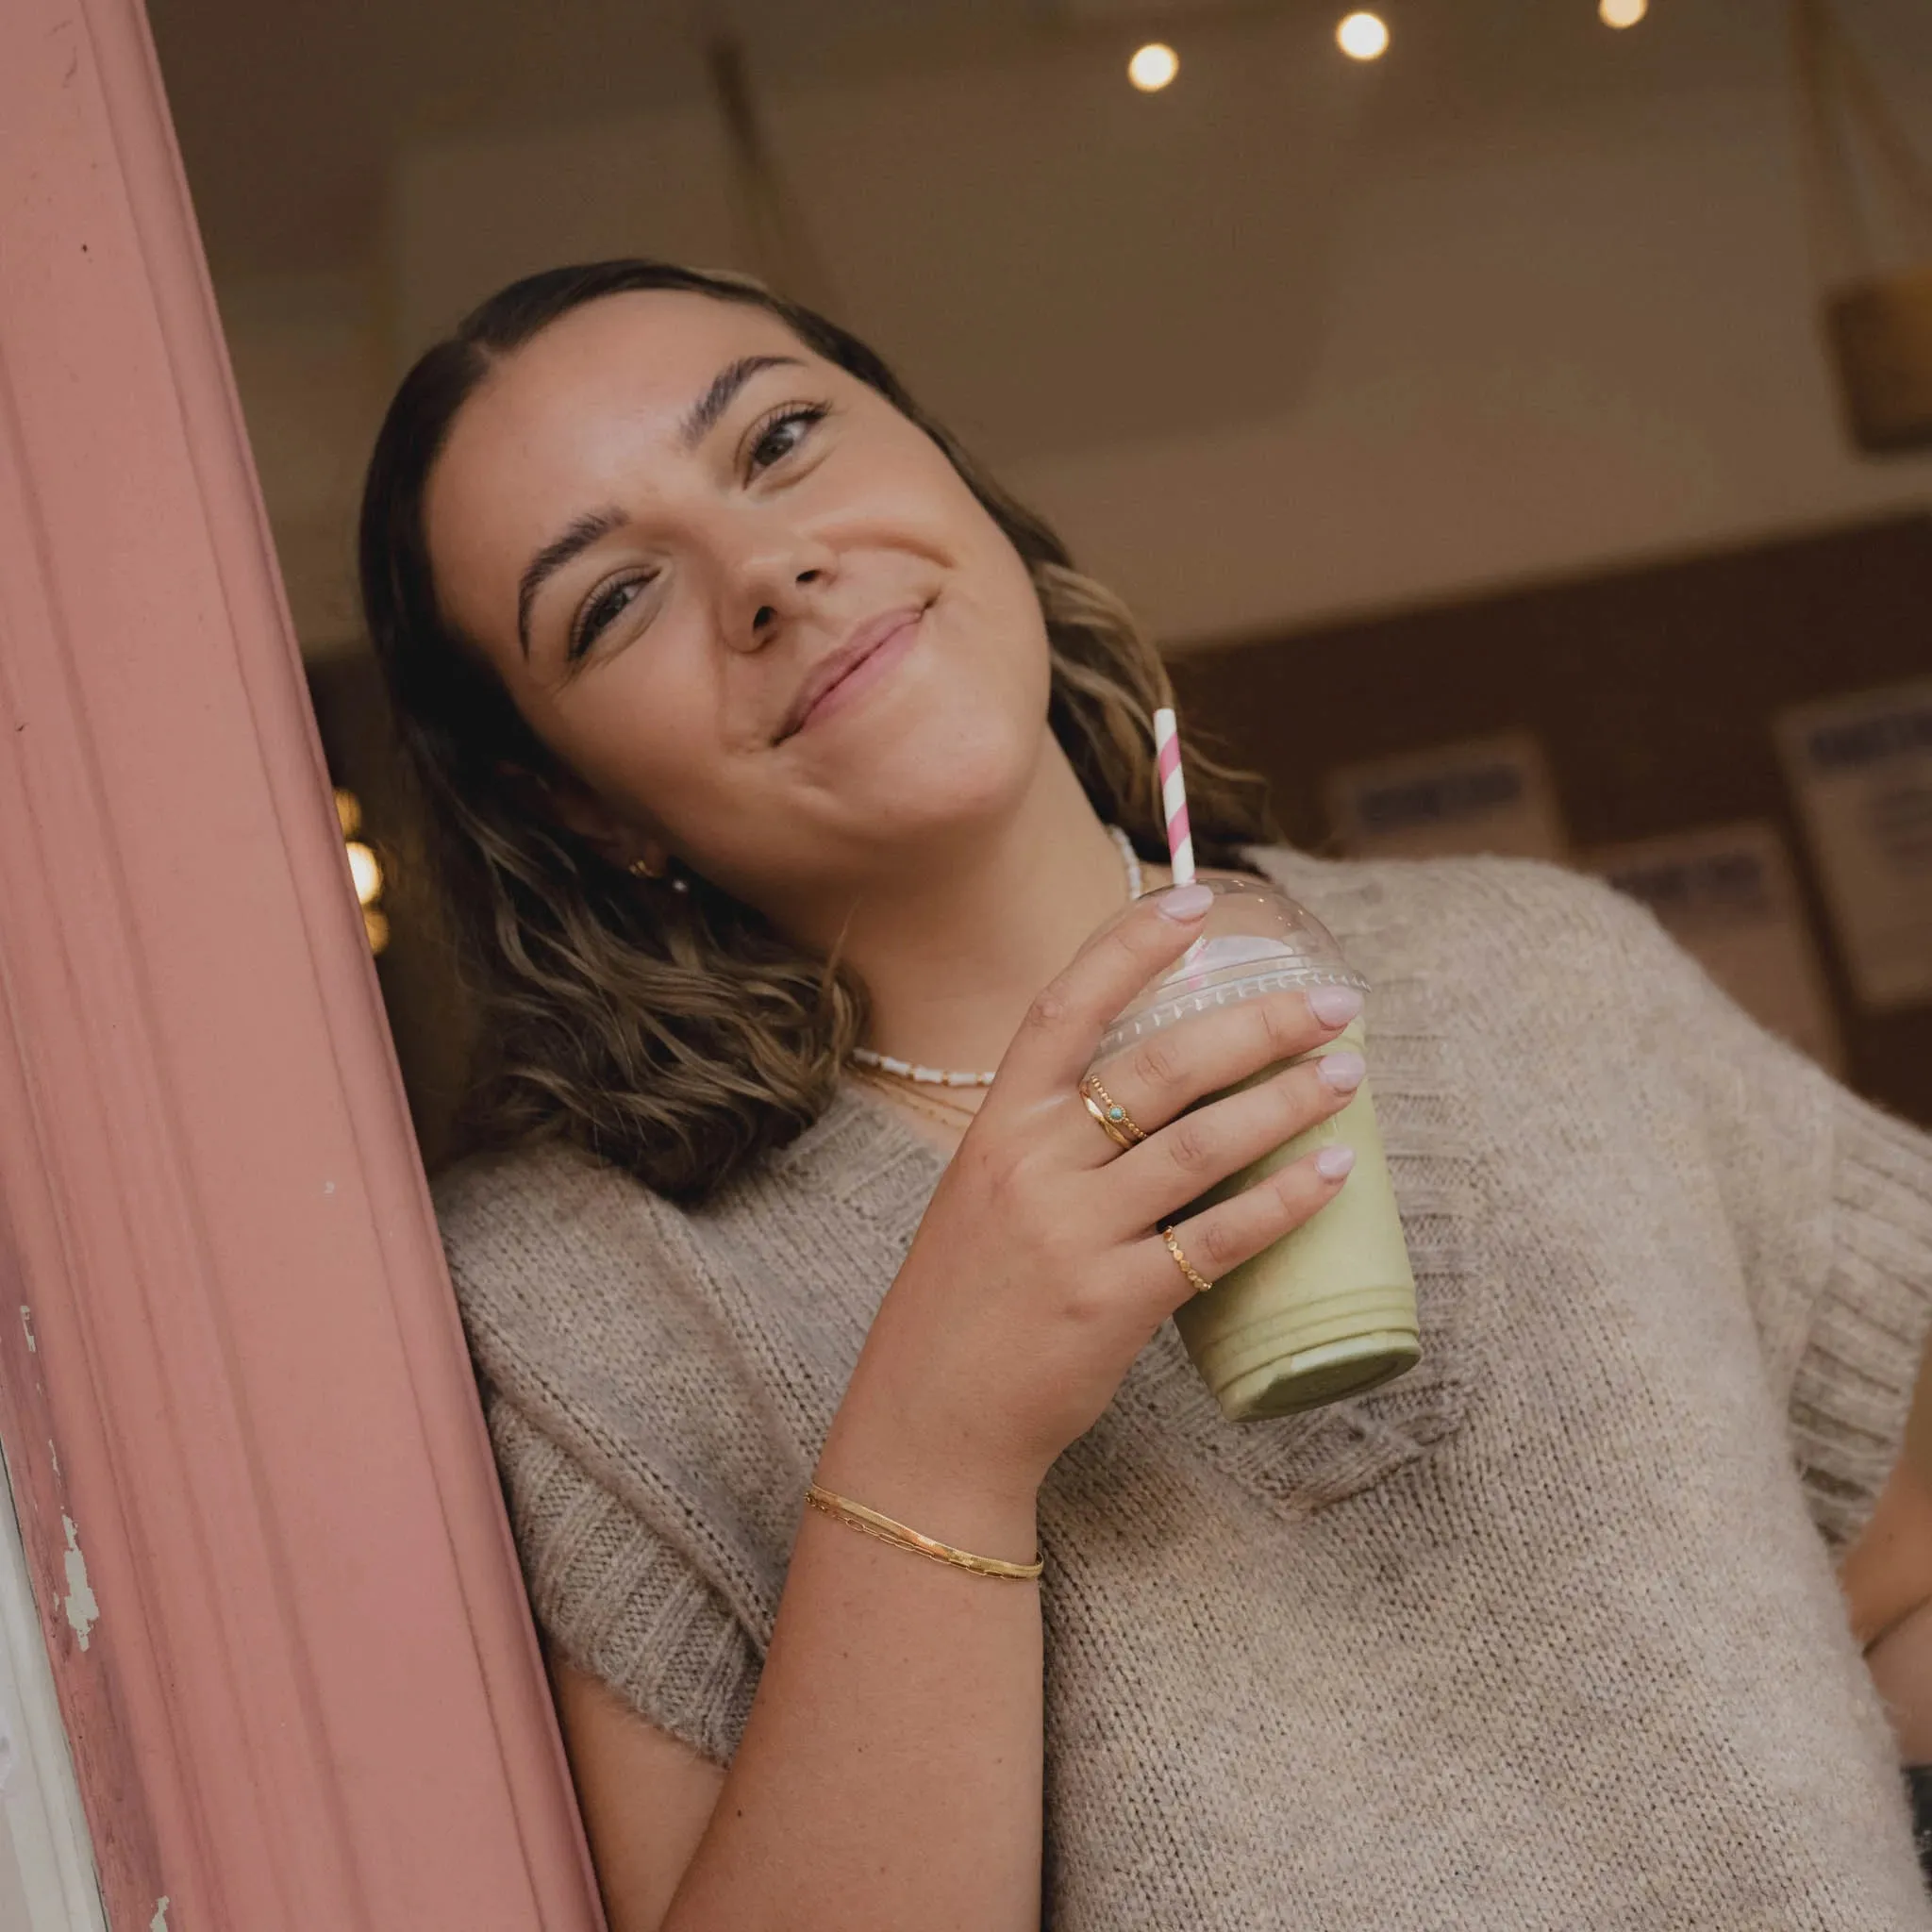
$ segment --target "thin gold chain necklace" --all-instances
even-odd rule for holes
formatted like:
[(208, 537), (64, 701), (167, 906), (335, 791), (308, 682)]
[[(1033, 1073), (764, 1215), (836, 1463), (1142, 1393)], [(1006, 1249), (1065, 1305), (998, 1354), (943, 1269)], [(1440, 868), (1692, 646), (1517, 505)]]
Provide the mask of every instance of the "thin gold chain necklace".
[[(992, 1083), (995, 1073), (941, 1069), (917, 1064), (864, 1047), (854, 1047), (847, 1058), (858, 1068), (875, 1077), (882, 1075), (911, 1088), (929, 1090), (989, 1088)], [(1129, 903), (1141, 896), (1144, 880), (1140, 860), (1125, 832), (1111, 824), (1107, 828), (1121, 856)], [(959, 1108), (958, 1111), (970, 1114), (974, 1109)]]
[(938, 1093), (854, 1068), (853, 1076), (892, 1103), (906, 1107), (953, 1132), (962, 1131), (976, 1116), (977, 1109), (964, 1103), (944, 1098)]

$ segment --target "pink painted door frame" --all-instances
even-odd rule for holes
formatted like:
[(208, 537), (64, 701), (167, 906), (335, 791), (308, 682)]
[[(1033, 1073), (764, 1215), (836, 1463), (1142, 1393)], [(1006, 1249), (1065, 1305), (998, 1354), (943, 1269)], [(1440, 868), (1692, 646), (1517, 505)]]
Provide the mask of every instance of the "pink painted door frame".
[(363, 935), (144, 20), (135, 0), (7, 0), (0, 7), (0, 1426), (114, 1932), (591, 1932), (601, 1920)]

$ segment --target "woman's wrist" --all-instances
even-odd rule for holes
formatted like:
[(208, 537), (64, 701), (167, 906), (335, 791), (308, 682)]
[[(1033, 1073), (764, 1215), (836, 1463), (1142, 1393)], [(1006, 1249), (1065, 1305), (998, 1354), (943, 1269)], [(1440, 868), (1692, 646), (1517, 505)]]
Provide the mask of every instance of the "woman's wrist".
[(926, 1430), (889, 1410), (875, 1411), (848, 1396), (827, 1437), (812, 1478), (824, 1489), (894, 1519), (940, 1541), (1013, 1562), (1028, 1562), (1033, 1556), (1039, 1479), (997, 1461), (972, 1454), (970, 1446), (930, 1441)]

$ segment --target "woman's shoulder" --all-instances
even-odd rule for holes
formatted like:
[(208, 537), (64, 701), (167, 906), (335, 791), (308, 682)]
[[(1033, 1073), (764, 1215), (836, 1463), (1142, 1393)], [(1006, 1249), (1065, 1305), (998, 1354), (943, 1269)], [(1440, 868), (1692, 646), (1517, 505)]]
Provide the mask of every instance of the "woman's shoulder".
[(641, 1188), (633, 1177), (566, 1139), (551, 1138), (514, 1147), (469, 1153), (440, 1169), (430, 1179), (431, 1197), (445, 1243), (470, 1249), (524, 1239), (532, 1231), (575, 1223), (585, 1215), (620, 1211)]
[[(696, 1232), (703, 1211), (681, 1208), (625, 1171), (560, 1138), (462, 1159), (437, 1175), (431, 1192), (495, 1455), (540, 1613), (579, 1661), (603, 1657), (601, 1673), (647, 1707), (637, 1688), (664, 1667), (661, 1647), (675, 1638), (704, 1648), (707, 1670), (725, 1670), (741, 1641), (718, 1616), (714, 1596), (746, 1630), (770, 1629), (804, 1447), (788, 1438), (729, 1294), (720, 1291)], [(684, 1733), (712, 1748), (725, 1733), (708, 1722)]]
[(691, 1305), (704, 1299), (702, 1272), (682, 1210), (625, 1171), (569, 1141), (558, 1139), (465, 1158), (438, 1174), (430, 1190), (450, 1274), (474, 1355), (486, 1378), (508, 1391), (535, 1376), (572, 1379), (591, 1372), (601, 1356), (608, 1367), (612, 1341), (662, 1345), (672, 1330), (691, 1325)]
[(1687, 964), (1648, 909), (1591, 875), (1541, 860), (1492, 856), (1421, 859), (1332, 859), (1283, 846), (1251, 848), (1248, 857), (1327, 924), (1349, 956), (1374, 978), (1394, 973), (1460, 979), (1474, 975), (1529, 989), (1585, 970), (1598, 986)]
[(554, 1138), (522, 1146), (470, 1154), (440, 1171), (430, 1182), (431, 1198), (446, 1255), (458, 1279), (458, 1291), (519, 1280), (540, 1293), (552, 1276), (626, 1253), (665, 1216), (676, 1212), (626, 1173), (568, 1141)]

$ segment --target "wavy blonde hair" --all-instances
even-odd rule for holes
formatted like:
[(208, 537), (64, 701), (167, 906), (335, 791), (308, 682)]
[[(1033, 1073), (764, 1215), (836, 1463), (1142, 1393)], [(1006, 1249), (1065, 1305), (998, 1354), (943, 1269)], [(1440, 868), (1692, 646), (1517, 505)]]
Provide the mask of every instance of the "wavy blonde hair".
[[(1164, 666), (1118, 598), (1077, 572), (1055, 533), (994, 485), (906, 392), (880, 358), (842, 328), (744, 278), (628, 258), (527, 276), (487, 300), (413, 365), (389, 407), (366, 475), (358, 539), (362, 608), (425, 820), (427, 851), (463, 977), (477, 1004), (479, 1050), (454, 1128), (459, 1154), (566, 1136), (677, 1201), (694, 1203), (816, 1120), (833, 1097), (848, 1053), (866, 1031), (867, 992), (851, 968), (801, 952), (754, 910), (698, 878), (641, 882), (530, 806), (530, 790), (508, 774), (555, 774), (557, 761), (522, 719), (487, 660), (441, 615), (427, 555), (423, 509), (425, 486), (458, 413), (493, 364), (580, 304), (628, 291), (676, 290), (758, 308), (778, 317), (808, 348), (869, 385), (934, 440), (1021, 555), (1040, 598), (1052, 654), (1049, 723), (1100, 817), (1124, 828), (1145, 858), (1165, 856), (1149, 714), (1172, 698)], [(1209, 862), (1233, 862), (1241, 843), (1269, 835), (1261, 781), (1226, 769), (1191, 743), (1189, 802), (1197, 846)]]

